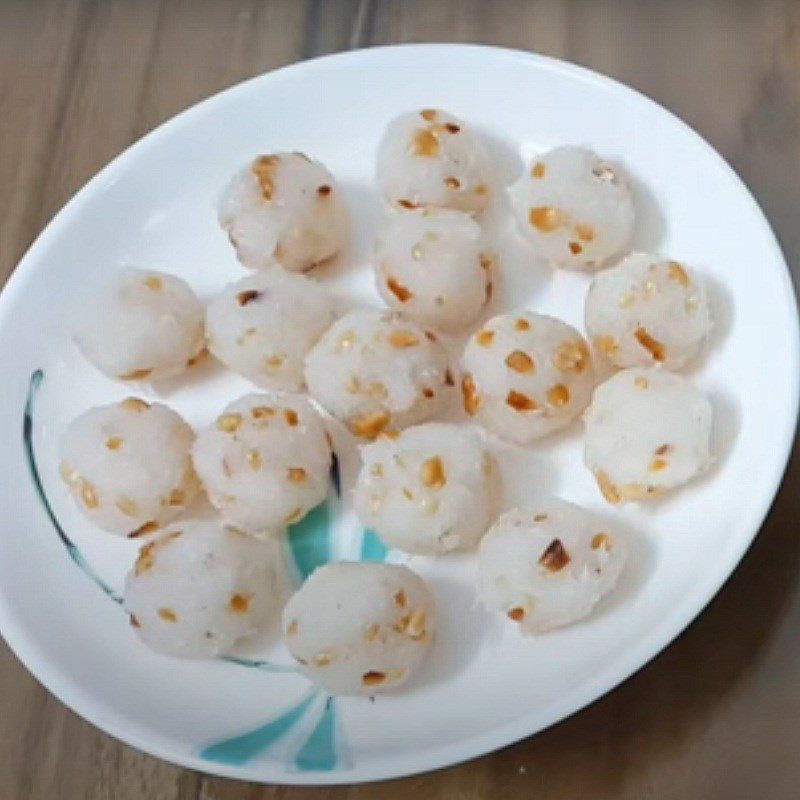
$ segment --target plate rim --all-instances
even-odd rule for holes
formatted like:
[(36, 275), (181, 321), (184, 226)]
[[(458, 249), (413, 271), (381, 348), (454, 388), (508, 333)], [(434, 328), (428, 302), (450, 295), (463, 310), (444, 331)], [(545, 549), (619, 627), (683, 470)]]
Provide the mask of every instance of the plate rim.
[(322, 62), (379, 58), (387, 51), (428, 52), (428, 56), (459, 55), (514, 59), (634, 98), (644, 106), (664, 114), (697, 144), (733, 179), (771, 246), (772, 254), (784, 265), (781, 275), (786, 303), (784, 311), (791, 326), (790, 362), (786, 418), (781, 421), (783, 448), (774, 462), (769, 491), (752, 503), (746, 533), (724, 563), (707, 572), (702, 585), (621, 659), (599, 671), (595, 679), (547, 708), (534, 723), (527, 715), (471, 738), (391, 761), (379, 760), (339, 772), (292, 772), (276, 764), (261, 762), (252, 765), (228, 766), (176, 751), (169, 742), (145, 737), (112, 707), (96, 701), (51, 664), (17, 621), (4, 593), (0, 591), (0, 634), (27, 671), (66, 707), (113, 738), (161, 760), (207, 774), (262, 783), (294, 785), (336, 785), (395, 779), (452, 766), (516, 743), (572, 716), (601, 698), (642, 669), (686, 630), (725, 585), (757, 536), (782, 484), (795, 438), (800, 397), (800, 320), (790, 269), (771, 224), (745, 182), (713, 146), (675, 113), (628, 85), (581, 65), (538, 53), (490, 45), (433, 42), (384, 45), (343, 51), (285, 65), (227, 87), (169, 118), (122, 151), (86, 183), (54, 215), (19, 260), (0, 294), (0, 319), (5, 317), (34, 267), (36, 256), (75, 216), (83, 205), (107, 182), (156, 140), (210, 109), (218, 102), (287, 71), (316, 70)]

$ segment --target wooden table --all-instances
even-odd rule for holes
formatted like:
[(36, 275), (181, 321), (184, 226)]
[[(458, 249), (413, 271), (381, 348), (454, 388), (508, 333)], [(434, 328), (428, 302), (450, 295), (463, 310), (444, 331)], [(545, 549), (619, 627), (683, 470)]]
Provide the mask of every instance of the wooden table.
[[(706, 136), (730, 161), (754, 191), (776, 229), (792, 266), (800, 256), (800, 1), (673, 0), (666, 2), (540, 0), (295, 1), (221, 0), (0, 0), (0, 273), (5, 278), (42, 227), (87, 179), (134, 140), (188, 105), (242, 79), (297, 60), (347, 48), (406, 41), (481, 41), (565, 57), (621, 79), (671, 108)], [(211, 778), (157, 761), (111, 739), (71, 713), (36, 683), (0, 641), (0, 800), (79, 799), (235, 800), (320, 798), (381, 799), (407, 796), (469, 800), (480, 798), (717, 800), (794, 800), (800, 796), (800, 539), (800, 465), (795, 454), (783, 490), (747, 560), (704, 614), (664, 654), (609, 696), (547, 732), (471, 763), (405, 781), (338, 789), (264, 787)]]

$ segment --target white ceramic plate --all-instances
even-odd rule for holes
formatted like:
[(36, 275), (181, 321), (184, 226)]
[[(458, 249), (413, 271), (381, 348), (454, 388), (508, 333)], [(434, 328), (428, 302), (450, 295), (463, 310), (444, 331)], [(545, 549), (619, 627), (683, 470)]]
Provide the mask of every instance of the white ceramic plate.
[[(798, 344), (796, 307), (784, 260), (762, 213), (735, 174), (703, 140), (669, 113), (632, 90), (581, 68), (545, 58), (484, 47), (426, 45), (371, 49), (305, 62), (244, 83), (180, 115), (132, 147), (88, 184), (51, 223), (18, 266), (0, 301), (1, 488), (0, 619), (3, 635), (27, 667), (66, 704), (104, 730), (149, 753), (201, 770), (260, 781), (310, 784), (361, 781), (411, 774), (470, 758), (541, 730), (602, 695), (645, 663), (680, 632), (716, 592), (749, 546), (777, 490), (792, 438), (798, 400)], [(57, 477), (57, 441), (68, 420), (90, 405), (126, 396), (126, 388), (103, 378), (80, 357), (65, 332), (66, 317), (77, 297), (104, 272), (130, 262), (181, 274), (205, 297), (243, 273), (215, 219), (215, 198), (233, 170), (258, 151), (303, 150), (327, 163), (341, 183), (353, 217), (354, 236), (349, 257), (318, 272), (343, 301), (379, 305), (367, 264), (371, 239), (383, 212), (372, 181), (376, 144), (388, 120), (403, 110), (443, 106), (478, 127), (491, 144), (503, 181), (510, 182), (534, 152), (563, 143), (584, 143), (624, 165), (634, 180), (640, 219), (635, 246), (663, 252), (696, 266), (709, 280), (718, 326), (703, 361), (691, 376), (714, 400), (717, 465), (706, 477), (663, 501), (610, 511), (581, 463), (581, 425), (525, 453), (494, 445), (508, 481), (507, 505), (550, 492), (615, 516), (636, 535), (631, 568), (615, 595), (585, 623), (524, 641), (510, 622), (489, 616), (473, 603), (470, 556), (431, 560), (414, 558), (411, 565), (431, 580), (440, 609), (440, 633), (433, 656), (407, 693), (330, 701), (294, 672), (220, 661), (182, 662), (155, 655), (137, 642), (114, 598), (136, 546), (92, 529), (73, 508)], [(581, 324), (586, 275), (550, 272), (534, 264), (494, 212), (493, 226), (504, 261), (504, 278), (493, 309), (527, 306)], [(172, 404), (197, 426), (208, 421), (248, 384), (211, 364), (178, 381), (145, 391)], [(305, 532), (311, 542), (332, 541), (330, 557), (379, 556), (354, 520), (345, 500), (332, 502), (331, 524)], [(53, 515), (74, 547), (65, 547), (32, 484), (21, 432), (30, 376), (39, 369), (44, 376), (32, 407), (30, 444)], [(282, 646), (266, 641), (246, 655), (288, 665)], [(353, 478), (354, 450), (339, 438), (345, 493)]]

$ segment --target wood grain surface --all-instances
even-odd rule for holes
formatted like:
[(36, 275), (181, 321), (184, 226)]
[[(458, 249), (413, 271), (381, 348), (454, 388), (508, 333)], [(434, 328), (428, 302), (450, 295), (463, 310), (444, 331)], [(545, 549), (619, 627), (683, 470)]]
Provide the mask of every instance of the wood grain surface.
[[(406, 41), (478, 41), (537, 51), (582, 63), (640, 89), (682, 116), (724, 154), (754, 191), (778, 233), (790, 263), (797, 266), (800, 247), (800, 2), (579, 0), (394, 0), (297, 1), (291, 0), (0, 0), (0, 275), (3, 281), (43, 226), (90, 176), (137, 138), (188, 105), (242, 79), (300, 59), (354, 47)], [(800, 465), (795, 455), (773, 511), (745, 562), (702, 616), (661, 656), (616, 691), (553, 729), (492, 755), (433, 774), (370, 786), (330, 789), (264, 787), (207, 777), (163, 763), (122, 745), (75, 716), (41, 688), (0, 641), (0, 800), (95, 800), (302, 800), (310, 797), (373, 800), (414, 796), (423, 800), (541, 799), (794, 800), (800, 796), (800, 576)]]

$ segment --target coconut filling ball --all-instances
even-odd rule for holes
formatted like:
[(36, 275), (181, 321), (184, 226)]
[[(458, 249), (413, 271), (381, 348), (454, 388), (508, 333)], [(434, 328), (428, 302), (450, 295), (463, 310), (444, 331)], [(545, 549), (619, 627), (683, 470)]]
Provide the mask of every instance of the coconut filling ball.
[(491, 296), (494, 259), (481, 228), (469, 215), (454, 210), (430, 208), (415, 214), (395, 215), (386, 226), (375, 245), (376, 284), (380, 295), (389, 306), (402, 311), (420, 323), (446, 331), (455, 331), (474, 322), (484, 309)]
[(585, 415), (586, 429), (584, 462), (593, 473), (604, 497), (611, 503), (650, 498), (687, 482), (711, 465), (712, 406), (705, 395), (681, 377), (661, 369), (625, 369), (597, 387)]
[(125, 583), (124, 605), (130, 615), (130, 622), (140, 639), (155, 651), (177, 657), (210, 657), (229, 652), (236, 643), (264, 629), (277, 615), (282, 584), (277, 549), (269, 542), (261, 541), (226, 527), (215, 520), (185, 520), (143, 546), (132, 570), (128, 573)]
[(422, 579), (405, 566), (371, 563), (343, 562), (328, 564), (317, 569), (287, 603), (283, 613), (283, 623), (286, 645), (305, 675), (331, 693), (338, 695), (369, 695), (393, 690), (406, 682), (422, 661), (432, 643), (435, 619), (433, 598)]
[(212, 354), (228, 367), (261, 387), (294, 391), (302, 389), (304, 357), (310, 348), (335, 319), (332, 300), (326, 290), (310, 279), (276, 267), (247, 277), (229, 286), (210, 302), (206, 313), (207, 343)]
[(331, 450), (324, 426), (318, 414), (303, 396), (281, 393), (248, 395), (230, 404), (212, 425), (199, 433), (192, 450), (195, 467), (213, 505), (217, 508), (226, 523), (256, 535), (266, 534), (298, 521), (325, 498), (328, 490)]
[(132, 537), (151, 533), (181, 514), (198, 497), (200, 486), (191, 464), (190, 449), (195, 437), (192, 429), (176, 412), (164, 405), (132, 397), (115, 404), (93, 408), (78, 416), (66, 429), (61, 442), (60, 475), (69, 488), (78, 507), (90, 521), (106, 531)]
[(73, 338), (84, 356), (99, 370), (110, 378), (129, 381), (151, 380), (178, 374), (194, 364), (205, 349), (203, 310), (202, 305), (186, 282), (172, 275), (134, 268), (114, 271), (98, 291), (92, 293), (72, 320)]
[(625, 564), (626, 550), (623, 536), (587, 510), (555, 498), (540, 501), (530, 506), (504, 513), (484, 536), (479, 547), (477, 579), (479, 597), (488, 609), (505, 613), (526, 634), (542, 632), (569, 624), (588, 616), (600, 599), (614, 587)]
[(481, 139), (461, 120), (445, 111), (434, 109), (425, 109), (402, 114), (389, 123), (379, 146), (376, 169), (377, 182), (386, 202), (399, 209), (411, 210), (433, 206), (452, 208), (471, 213), (483, 209), (489, 201), (492, 183), (491, 167), (487, 151)]
[(447, 390), (455, 383), (448, 366), (446, 352), (434, 334), (421, 328), (401, 313), (364, 310), (347, 314), (332, 325), (311, 350), (306, 358), (305, 377), (309, 392), (328, 412), (339, 419), (357, 436), (374, 440), (382, 431), (397, 430), (430, 418), (442, 408)]
[(660, 364), (669, 369), (681, 369), (694, 360), (710, 332), (712, 324), (705, 288), (693, 272), (679, 262), (641, 253), (635, 253), (626, 257), (617, 266), (600, 272), (594, 276), (587, 295), (585, 315), (587, 330), (596, 348), (614, 365), (620, 367), (644, 367)]
[(526, 444), (564, 427), (584, 410), (590, 399), (594, 378), (588, 346), (579, 332), (566, 323), (552, 317), (525, 312), (495, 316), (469, 338), (463, 356), (462, 392), (465, 410), (480, 424), (503, 439), (519, 444)]
[(252, 269), (270, 268), (275, 260), (288, 270), (304, 271), (336, 255), (346, 243), (348, 226), (346, 209), (333, 177), (323, 165), (301, 153), (278, 153), (258, 156), (234, 177), (221, 198), (218, 215), (220, 225), (227, 233), (241, 264)]
[(362, 522), (375, 531), (386, 545), (409, 553), (427, 555), (474, 548), (496, 514), (498, 505), (499, 473), (497, 466), (475, 431), (457, 425), (442, 423), (429, 423), (405, 429), (396, 439), (383, 438), (362, 448), (362, 467), (355, 490), (355, 508)]
[(554, 149), (538, 157), (527, 171), (509, 189), (512, 208), (520, 232), (531, 244), (542, 258), (559, 267), (575, 269), (591, 269), (599, 267), (613, 256), (626, 250), (632, 238), (634, 223), (634, 211), (631, 192), (626, 180), (619, 172), (590, 151), (579, 147), (568, 146)]

